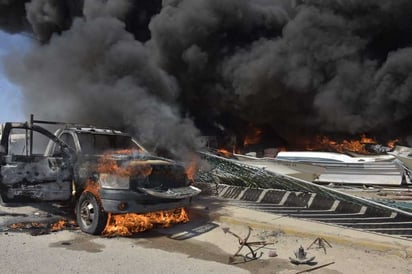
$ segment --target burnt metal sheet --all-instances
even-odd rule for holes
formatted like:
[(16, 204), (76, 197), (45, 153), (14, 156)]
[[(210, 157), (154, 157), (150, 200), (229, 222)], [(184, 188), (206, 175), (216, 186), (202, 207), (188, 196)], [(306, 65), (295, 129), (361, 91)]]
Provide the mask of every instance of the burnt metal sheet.
[(180, 199), (192, 197), (200, 193), (202, 191), (201, 190), (193, 186), (189, 186), (187, 187), (173, 188), (169, 188), (169, 189), (165, 191), (163, 190), (159, 190), (155, 188), (150, 189), (148, 188), (138, 188), (139, 190), (148, 194), (152, 196), (160, 198), (175, 199)]

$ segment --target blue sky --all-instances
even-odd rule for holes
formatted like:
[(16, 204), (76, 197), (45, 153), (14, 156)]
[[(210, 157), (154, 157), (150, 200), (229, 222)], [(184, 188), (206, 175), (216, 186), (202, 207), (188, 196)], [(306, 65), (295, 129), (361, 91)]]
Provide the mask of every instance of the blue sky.
[(23, 54), (28, 50), (29, 50), (32, 43), (31, 39), (25, 36), (18, 34), (13, 35), (0, 31), (0, 123), (7, 121), (22, 121), (28, 119), (24, 113), (22, 107), (22, 96), (20, 90), (20, 88), (9, 81), (4, 71), (4, 57), (12, 51), (17, 52), (13, 54)]

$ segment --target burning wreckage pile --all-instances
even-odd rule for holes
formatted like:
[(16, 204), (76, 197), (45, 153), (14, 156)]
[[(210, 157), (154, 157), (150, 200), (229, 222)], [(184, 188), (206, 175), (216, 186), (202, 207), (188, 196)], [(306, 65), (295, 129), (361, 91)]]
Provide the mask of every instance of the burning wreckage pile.
[[(358, 177), (368, 178), (368, 173), (377, 173), (375, 163), (371, 162), (372, 168), (366, 166), (356, 171), (356, 163), (349, 164), (332, 162), (334, 169), (343, 169), (339, 172), (333, 171), (340, 176), (340, 187), (319, 184), (316, 180), (302, 180), (300, 172), (313, 172), (311, 165), (297, 161), (287, 161), (274, 158), (259, 158), (232, 153), (230, 158), (217, 155), (216, 152), (202, 152), (202, 158), (208, 162), (210, 168), (207, 172), (199, 171), (196, 182), (208, 182), (210, 192), (222, 199), (227, 200), (232, 205), (295, 218), (311, 219), (317, 221), (384, 234), (410, 238), (412, 234), (409, 224), (412, 219), (412, 190), (410, 182), (404, 185), (386, 186), (377, 185), (375, 181), (359, 186), (352, 181), (348, 169)], [(390, 164), (394, 161), (396, 165), (403, 165), (391, 155), (382, 155), (378, 157), (391, 156), (391, 160), (384, 159), (385, 165)], [(396, 194), (401, 193), (402, 197)], [(320, 164), (325, 165), (324, 161)], [(389, 195), (391, 191), (393, 196)]]
[[(212, 149), (208, 152), (202, 153), (202, 158), (208, 162), (211, 168), (208, 172), (199, 171), (196, 181), (200, 181), (237, 186), (244, 189), (277, 189), (319, 194), (325, 197), (352, 202), (361, 205), (364, 201), (357, 201), (357, 197), (404, 210), (412, 212), (412, 185), (411, 181), (412, 167), (412, 148), (395, 145), (399, 140), (388, 141), (386, 145), (381, 145), (373, 138), (369, 138), (363, 135), (357, 140), (350, 140), (334, 141), (327, 137), (321, 137), (300, 143), (301, 151), (287, 151), (285, 147), (265, 149), (260, 142), (262, 130), (256, 130), (246, 138), (241, 149), (231, 148), (232, 152), (224, 148)], [(215, 188), (213, 192), (219, 194), (219, 189)], [(258, 152), (250, 152), (252, 147)], [(244, 199), (249, 199), (245, 193)], [(242, 150), (246, 154), (239, 154)]]

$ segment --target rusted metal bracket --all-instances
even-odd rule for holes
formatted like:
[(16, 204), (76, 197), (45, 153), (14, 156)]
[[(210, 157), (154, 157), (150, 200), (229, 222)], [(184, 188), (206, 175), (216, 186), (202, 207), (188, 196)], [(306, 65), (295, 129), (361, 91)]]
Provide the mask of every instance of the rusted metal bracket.
[[(237, 238), (240, 246), (239, 247), (237, 251), (233, 255), (229, 257), (229, 263), (233, 263), (235, 259), (235, 257), (243, 257), (245, 260), (248, 254), (244, 255), (239, 254), (243, 247), (247, 247), (252, 255), (252, 261), (261, 257), (263, 253), (261, 253), (258, 257), (258, 255), (256, 251), (261, 248), (266, 246), (267, 245), (273, 244), (273, 242), (261, 241), (257, 241), (249, 242), (248, 240), (251, 234), (252, 228), (248, 226), (248, 232), (247, 237), (243, 238), (233, 232), (227, 227), (226, 228), (222, 228), (222, 229), (225, 234), (228, 233), (232, 235)], [(256, 249), (253, 249), (252, 246), (261, 246)]]
[(332, 246), (328, 241), (321, 237), (316, 238), (307, 248), (308, 249), (309, 249), (315, 244), (319, 245), (318, 246), (317, 248), (323, 248), (326, 255), (326, 245), (330, 246), (328, 247), (332, 247)]

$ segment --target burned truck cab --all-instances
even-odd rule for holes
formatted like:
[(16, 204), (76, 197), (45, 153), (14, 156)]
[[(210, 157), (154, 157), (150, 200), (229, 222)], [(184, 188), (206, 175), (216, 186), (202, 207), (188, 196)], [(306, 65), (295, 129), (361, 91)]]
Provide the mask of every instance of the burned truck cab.
[[(72, 191), (71, 187), (72, 177), (72, 156), (74, 151), (50, 132), (41, 127), (27, 123), (6, 123), (3, 128), (0, 144), (0, 196), (3, 202), (7, 203), (14, 202), (57, 201), (66, 201), (70, 200)], [(44, 151), (39, 151), (33, 148), (37, 144), (33, 142), (34, 136), (36, 140), (41, 140), (45, 142), (58, 144), (66, 154), (59, 156), (48, 156), (44, 155)]]
[[(187, 175), (183, 166), (172, 160), (152, 155), (130, 136), (120, 131), (89, 126), (65, 125), (53, 134), (39, 126), (33, 124), (37, 121), (32, 119), (31, 123), (11, 124), (5, 126), (2, 136), (1, 145), (4, 152), (0, 152), (1, 167), (0, 188), (0, 196), (7, 201), (25, 201), (25, 197), (37, 201), (76, 201), (75, 211), (78, 224), (82, 231), (93, 234), (99, 234), (104, 230), (109, 213), (143, 213), (180, 208), (188, 205), (192, 197), (200, 193), (199, 189), (193, 186)], [(22, 136), (23, 140), (22, 149), (24, 155), (17, 155), (11, 152), (10, 144), (11, 140), (11, 128), (19, 128), (23, 130)], [(49, 140), (42, 154), (37, 154), (32, 151), (36, 144), (33, 140), (33, 132), (38, 132), (48, 137)]]

